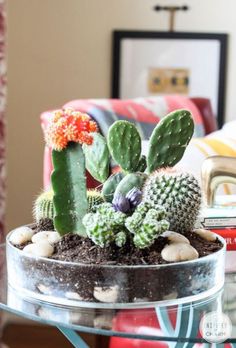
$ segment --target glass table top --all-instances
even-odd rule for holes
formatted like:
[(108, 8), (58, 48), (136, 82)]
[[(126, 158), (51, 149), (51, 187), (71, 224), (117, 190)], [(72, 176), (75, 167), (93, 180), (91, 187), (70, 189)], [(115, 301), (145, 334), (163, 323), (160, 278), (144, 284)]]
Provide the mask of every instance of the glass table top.
[(32, 302), (31, 300), (23, 298), (20, 294), (8, 286), (6, 267), (5, 246), (0, 244), (0, 287), (0, 309), (13, 313), (19, 316), (50, 325), (72, 329), (81, 332), (87, 332), (96, 334), (153, 340), (173, 342), (179, 341), (184, 342), (200, 343), (205, 341), (202, 337), (199, 328), (201, 319), (207, 313), (216, 311), (225, 313), (231, 321), (232, 325), (232, 332), (228, 342), (232, 343), (236, 343), (236, 273), (227, 274), (224, 289), (206, 300), (189, 303), (182, 305), (159, 307), (144, 309), (124, 309), (120, 310), (108, 309), (73, 308), (54, 306), (41, 302)]

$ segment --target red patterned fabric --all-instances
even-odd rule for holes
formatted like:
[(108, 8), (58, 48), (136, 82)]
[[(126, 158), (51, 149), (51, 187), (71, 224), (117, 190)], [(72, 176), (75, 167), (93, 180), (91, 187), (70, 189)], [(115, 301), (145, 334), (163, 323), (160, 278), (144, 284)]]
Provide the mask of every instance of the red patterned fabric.
[[(149, 138), (155, 126), (167, 113), (177, 109), (185, 108), (191, 111), (194, 119), (195, 127), (194, 135), (199, 137), (205, 135), (204, 122), (204, 118), (197, 106), (189, 98), (182, 96), (173, 95), (169, 96), (157, 97), (138, 98), (126, 100), (114, 99), (98, 99), (74, 100), (64, 105), (64, 107), (71, 107), (79, 111), (88, 113), (98, 124), (102, 133), (106, 135), (110, 125), (115, 121), (119, 119), (129, 120), (138, 126), (140, 132), (144, 140)], [(45, 150), (44, 161), (44, 187), (47, 188), (50, 186), (50, 175), (52, 170), (51, 155), (51, 151), (46, 146)], [(44, 132), (47, 127), (48, 123), (52, 116), (52, 111), (47, 111), (41, 114), (41, 124)], [(95, 187), (99, 184), (88, 175), (87, 182), (89, 188)]]

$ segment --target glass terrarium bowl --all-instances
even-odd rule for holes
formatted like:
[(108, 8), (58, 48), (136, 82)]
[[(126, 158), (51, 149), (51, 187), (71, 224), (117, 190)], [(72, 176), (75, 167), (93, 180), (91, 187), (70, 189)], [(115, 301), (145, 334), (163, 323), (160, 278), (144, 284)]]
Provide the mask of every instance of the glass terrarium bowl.
[(217, 236), (223, 245), (222, 249), (210, 255), (195, 260), (159, 265), (137, 265), (133, 266), (101, 265), (67, 262), (29, 255), (24, 253), (9, 242), (10, 233), (7, 238), (7, 262), (9, 285), (25, 298), (38, 301), (42, 301), (58, 305), (97, 308), (132, 308), (151, 307), (155, 305), (164, 305), (184, 303), (209, 297), (221, 289), (224, 283), (224, 265), (226, 245), (222, 237)]

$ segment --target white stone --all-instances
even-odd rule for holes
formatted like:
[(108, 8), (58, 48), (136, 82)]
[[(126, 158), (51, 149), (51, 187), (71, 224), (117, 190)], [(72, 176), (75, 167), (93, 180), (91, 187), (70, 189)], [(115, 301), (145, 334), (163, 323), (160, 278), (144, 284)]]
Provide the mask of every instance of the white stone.
[(175, 299), (179, 296), (178, 295), (177, 291), (174, 291), (164, 296), (163, 297), (164, 300), (170, 300)]
[(65, 296), (67, 299), (76, 300), (82, 301), (83, 299), (78, 293), (74, 292), (66, 292)]
[(53, 246), (47, 241), (41, 241), (37, 243), (30, 244), (24, 247), (23, 252), (29, 254), (36, 256), (43, 257), (49, 257), (53, 254), (54, 250)]
[(166, 232), (162, 233), (162, 236), (168, 238), (169, 242), (172, 243), (185, 243), (190, 244), (189, 240), (184, 236), (180, 234), (173, 231), (164, 231)]
[(196, 259), (199, 257), (197, 250), (190, 245), (186, 243), (174, 243), (166, 246), (164, 248), (161, 253), (162, 258), (166, 261), (171, 262), (187, 261), (191, 260)]
[(96, 287), (94, 288), (94, 292), (93, 294), (96, 299), (101, 302), (109, 303), (113, 303), (117, 302), (118, 296), (118, 292), (119, 288), (117, 285), (106, 288), (100, 287)]
[(216, 235), (212, 232), (208, 230), (202, 229), (195, 229), (194, 232), (195, 233), (201, 237), (205, 240), (210, 241), (215, 241), (216, 239)]
[(32, 240), (33, 243), (37, 243), (41, 241), (47, 241), (51, 244), (53, 244), (57, 242), (61, 239), (61, 237), (58, 232), (52, 231), (42, 231), (33, 235)]
[(51, 295), (52, 293), (51, 289), (49, 287), (44, 285), (45, 284), (39, 284), (37, 287), (40, 292), (46, 295)]
[(31, 241), (32, 236), (34, 235), (34, 231), (30, 228), (26, 226), (22, 226), (14, 230), (11, 234), (9, 239), (12, 244), (15, 245), (21, 245), (27, 242)]

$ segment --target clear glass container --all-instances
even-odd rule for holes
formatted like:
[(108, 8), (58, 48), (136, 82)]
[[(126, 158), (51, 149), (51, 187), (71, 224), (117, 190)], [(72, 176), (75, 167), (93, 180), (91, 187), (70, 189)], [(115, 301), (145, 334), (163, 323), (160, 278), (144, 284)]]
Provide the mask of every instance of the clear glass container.
[(7, 238), (7, 264), (9, 285), (25, 298), (38, 301), (43, 301), (54, 304), (70, 306), (97, 308), (132, 308), (151, 307), (156, 304), (161, 305), (185, 303), (195, 300), (200, 300), (212, 295), (221, 289), (224, 283), (224, 266), (226, 245), (224, 239), (218, 236), (223, 245), (222, 249), (210, 255), (195, 260), (159, 265), (137, 265), (133, 266), (101, 265), (67, 262), (29, 255), (12, 245), (9, 241), (10, 233)]

